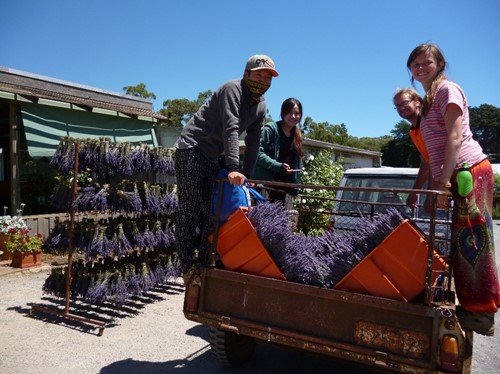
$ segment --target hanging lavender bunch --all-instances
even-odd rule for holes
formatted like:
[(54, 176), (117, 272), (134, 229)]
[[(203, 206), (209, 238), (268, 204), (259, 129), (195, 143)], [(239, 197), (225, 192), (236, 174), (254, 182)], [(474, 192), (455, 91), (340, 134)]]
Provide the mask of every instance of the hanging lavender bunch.
[(161, 204), (160, 193), (160, 186), (156, 185), (149, 186), (147, 182), (144, 182), (144, 190), (145, 194), (146, 208), (149, 214), (154, 216), (158, 216), (161, 212), (161, 208), (162, 208)]
[(95, 140), (91, 139), (85, 139), (84, 141), (80, 141), (79, 152), (78, 156), (79, 164), (79, 169), (84, 170), (88, 168), (94, 168), (98, 167), (93, 159), (93, 153), (92, 151)]
[(91, 202), (92, 208), (91, 210), (103, 212), (108, 210), (109, 209), (108, 200), (109, 194), (108, 189), (108, 185), (106, 185), (98, 191), (94, 196)]
[(107, 297), (108, 300), (112, 300), (118, 304), (122, 304), (131, 296), (128, 289), (128, 280), (124, 279), (124, 278), (119, 270), (116, 270), (111, 279), (109, 283), (109, 289)]
[(97, 280), (89, 286), (87, 293), (84, 297), (84, 299), (88, 300), (92, 303), (96, 303), (105, 301), (107, 299), (109, 291), (109, 281), (112, 274), (110, 271), (100, 271), (97, 276)]
[(142, 144), (133, 148), (131, 155), (132, 168), (133, 172), (138, 174), (143, 173), (148, 173), (151, 169), (151, 158), (149, 152), (149, 148), (146, 144)]
[(57, 222), (44, 242), (44, 246), (48, 252), (57, 252), (63, 250), (67, 250), (69, 243), (69, 228), (67, 222)]
[(172, 192), (168, 194), (163, 194), (161, 200), (161, 207), (162, 211), (166, 214), (170, 214), (174, 213), (178, 211), (178, 203), (177, 194), (173, 192)]
[(182, 276), (182, 269), (180, 261), (178, 257), (175, 257), (173, 260), (172, 257), (169, 257), (169, 261), (167, 270), (167, 274), (169, 278), (177, 278), (181, 276)]
[(119, 223), (115, 232), (114, 237), (113, 243), (114, 245), (114, 250), (113, 252), (115, 256), (122, 257), (129, 253), (132, 249), (132, 245), (131, 245), (124, 232), (123, 225), (123, 223)]
[(170, 152), (161, 146), (154, 149), (151, 155), (152, 172), (159, 173), (167, 175), (174, 176), (175, 174), (175, 168), (173, 159)]
[(53, 295), (57, 297), (64, 297), (65, 293), (66, 278), (66, 274), (63, 269), (64, 268), (53, 267), (50, 274), (45, 281), (42, 287), (42, 291), (44, 295)]
[(165, 249), (165, 244), (168, 240), (168, 238), (166, 234), (163, 230), (161, 226), (161, 221), (157, 220), (156, 220), (153, 225), (153, 229), (152, 231), (155, 238), (156, 245), (155, 249), (157, 250), (161, 250)]
[(131, 147), (129, 142), (119, 143), (119, 148), (118, 159), (117, 164), (118, 162), (118, 171), (125, 176), (133, 176), (133, 169), (131, 157)]
[(50, 166), (58, 170), (63, 174), (67, 174), (74, 169), (74, 163), (75, 155), (74, 157), (75, 144), (74, 140), (70, 137), (62, 137), (54, 154), (50, 161)]
[(104, 162), (106, 163), (107, 174), (111, 176), (115, 174), (119, 169), (121, 156), (120, 158), (120, 151), (116, 144), (107, 141), (105, 148)]
[(146, 247), (145, 241), (143, 236), (137, 225), (137, 221), (130, 221), (126, 231), (127, 231), (127, 236), (133, 248), (136, 248), (141, 249)]
[(147, 251), (153, 251), (156, 247), (157, 245), (156, 238), (152, 231), (150, 230), (148, 221), (146, 221), (143, 233), (142, 233), (144, 244), (145, 245), (143, 249)]
[(99, 226), (94, 228), (92, 232), (92, 238), (87, 248), (83, 248), (85, 255), (89, 258), (96, 258), (101, 255), (106, 255), (105, 241), (104, 229)]
[(131, 213), (142, 214), (142, 201), (136, 184), (134, 182), (134, 190), (131, 192), (119, 188), (114, 190), (112, 201), (110, 204), (113, 208), (113, 210), (120, 211), (127, 213)]
[(154, 282), (151, 280), (150, 271), (149, 267), (145, 261), (142, 261), (140, 265), (140, 287), (143, 292), (145, 292), (151, 289), (155, 286)]
[(77, 210), (78, 211), (83, 211), (92, 210), (92, 203), (94, 199), (95, 195), (96, 188), (93, 186), (88, 186), (82, 188), (80, 193), (77, 194), (73, 203), (73, 208)]

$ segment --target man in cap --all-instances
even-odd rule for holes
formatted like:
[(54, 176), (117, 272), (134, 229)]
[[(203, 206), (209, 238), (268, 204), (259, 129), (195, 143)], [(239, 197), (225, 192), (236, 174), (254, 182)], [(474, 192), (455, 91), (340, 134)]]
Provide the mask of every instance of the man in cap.
[[(224, 156), (225, 166), (228, 170), (228, 181), (233, 185), (243, 185), (247, 177), (251, 175), (255, 165), (259, 149), (261, 132), (267, 111), (264, 94), (271, 85), (272, 78), (278, 76), (273, 60), (265, 55), (255, 55), (248, 58), (242, 79), (228, 81), (218, 88), (193, 116), (182, 130), (181, 134), (175, 145), (175, 161), (178, 201), (178, 210), (175, 224), (176, 242), (181, 265), (181, 270), (184, 274), (194, 265), (203, 261), (208, 241), (208, 237), (213, 227), (210, 211), (214, 182), (219, 169), (219, 157)], [(239, 136), (246, 130), (245, 144), (246, 146), (243, 163), (240, 167), (239, 148)], [(196, 240), (197, 229), (201, 229), (201, 240)]]

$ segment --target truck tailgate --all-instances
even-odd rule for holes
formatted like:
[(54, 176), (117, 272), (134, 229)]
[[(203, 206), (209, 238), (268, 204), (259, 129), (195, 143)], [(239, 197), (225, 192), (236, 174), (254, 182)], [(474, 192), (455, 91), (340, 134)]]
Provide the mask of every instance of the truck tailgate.
[(187, 306), (187, 295), (184, 310), (186, 318), (220, 329), (253, 337), (257, 339), (326, 354), (335, 357), (407, 372), (420, 372), (408, 368), (421, 367), (424, 373), (436, 367), (438, 347), (432, 345), (439, 341), (439, 326), (450, 311), (444, 307), (440, 308), (317, 287), (218, 269), (205, 268), (200, 270), (198, 281), (202, 284), (197, 310), (191, 312)]

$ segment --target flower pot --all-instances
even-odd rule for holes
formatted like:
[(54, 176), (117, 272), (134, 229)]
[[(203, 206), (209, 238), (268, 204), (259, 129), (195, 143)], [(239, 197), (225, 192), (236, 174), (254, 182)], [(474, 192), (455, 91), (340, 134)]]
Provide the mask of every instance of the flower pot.
[(36, 266), (41, 266), (41, 251), (37, 251), (25, 253), (17, 251), (12, 253), (12, 262), (10, 266), (18, 268), (24, 268)]
[(9, 239), (10, 236), (7, 234), (2, 233), (1, 235), (0, 233), (0, 251), (3, 252), (0, 256), (0, 259), (3, 260), (11, 260), (12, 258), (12, 254), (6, 247), (6, 243)]

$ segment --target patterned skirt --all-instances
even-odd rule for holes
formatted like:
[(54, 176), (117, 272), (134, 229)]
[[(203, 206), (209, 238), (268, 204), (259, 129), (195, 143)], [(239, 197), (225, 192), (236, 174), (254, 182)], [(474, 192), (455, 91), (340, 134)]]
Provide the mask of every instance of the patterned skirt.
[(493, 222), (492, 218), (493, 196), (493, 174), (491, 165), (487, 159), (470, 168), (474, 182), (474, 189), (466, 198), (459, 195), (454, 181), (452, 189), (454, 201), (452, 240), (452, 261), (455, 286), (458, 299), (463, 308), (471, 312), (488, 313), (496, 313), (500, 304), (500, 290), (497, 267), (495, 259), (495, 250), (493, 236)]

